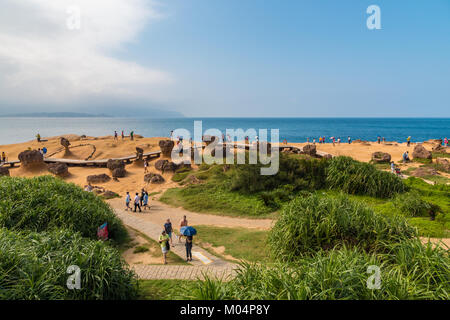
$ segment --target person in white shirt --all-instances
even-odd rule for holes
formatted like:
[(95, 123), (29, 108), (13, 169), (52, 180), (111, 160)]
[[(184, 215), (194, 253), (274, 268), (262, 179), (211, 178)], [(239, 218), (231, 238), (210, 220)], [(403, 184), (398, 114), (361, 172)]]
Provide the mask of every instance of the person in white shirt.
[(131, 199), (129, 192), (125, 193), (127, 194), (126, 197), (125, 202), (126, 200), (126, 209), (124, 210), (128, 211), (129, 208), (130, 210), (133, 209), (129, 206)]
[(136, 209), (139, 208), (139, 212), (142, 212), (140, 205), (140, 198), (137, 192), (134, 199), (134, 212), (136, 212)]

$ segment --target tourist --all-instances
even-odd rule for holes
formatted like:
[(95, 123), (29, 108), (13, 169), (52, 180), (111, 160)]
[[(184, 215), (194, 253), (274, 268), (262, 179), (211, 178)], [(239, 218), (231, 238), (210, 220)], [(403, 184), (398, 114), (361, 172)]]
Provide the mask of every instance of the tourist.
[(134, 140), (134, 131), (131, 131), (130, 134), (130, 140)]
[(166, 264), (167, 264), (167, 253), (169, 252), (170, 248), (169, 239), (170, 239), (165, 230), (164, 229), (159, 237), (159, 243), (160, 243), (163, 255), (163, 263)]
[[(188, 222), (186, 218), (186, 215), (184, 215), (182, 220), (181, 220), (179, 225), (180, 227), (180, 231), (182, 227), (187, 226), (188, 226)], [(183, 236), (181, 233), (181, 231), (178, 239), (180, 244), (181, 241), (181, 237)]]
[(384, 136), (382, 139), (383, 143), (387, 142), (386, 141)]
[(173, 247), (172, 234), (173, 230), (172, 225), (170, 219), (167, 219), (166, 223), (164, 224), (164, 228), (170, 239), (170, 242)]
[(117, 131), (114, 131), (114, 140), (118, 141), (116, 140), (118, 140), (118, 136)]
[(377, 140), (378, 144), (382, 143), (381, 142), (381, 137), (379, 136), (378, 135)]
[(149, 196), (147, 192), (145, 191), (144, 195), (143, 196), (143, 206), (144, 210), (147, 210), (147, 207), (149, 210), (148, 204)]
[(41, 142), (41, 137), (39, 133), (38, 132), (36, 136), (37, 142)]
[(404, 152), (402, 156), (403, 158), (403, 162), (406, 163), (410, 161), (409, 154), (409, 152), (407, 151), (405, 152)]
[(341, 142), (340, 136), (337, 140), (338, 144), (339, 146)]
[(1, 160), (4, 164), (6, 161), (6, 155), (4, 151), (3, 151), (1, 155)]
[(320, 135), (319, 140), (319, 144), (322, 144), (322, 137)]
[(121, 137), (123, 141), (124, 139), (124, 132), (122, 129), (121, 133)]
[(186, 261), (192, 261), (192, 252), (193, 240), (193, 236), (186, 236), (186, 244), (185, 242), (186, 249), (186, 254), (187, 258)]
[(335, 145), (335, 137), (332, 137), (332, 141), (334, 147)]
[(148, 163), (147, 159), (145, 159), (144, 162), (144, 173), (147, 173)]
[(170, 137), (172, 140), (173, 136), (173, 130), (171, 130), (170, 133)]
[(126, 200), (125, 198), (126, 205), (126, 209), (125, 209), (127, 212), (129, 208), (130, 210), (133, 209), (129, 206), (131, 199), (129, 192), (126, 192)]
[(408, 136), (407, 141), (407, 145), (409, 148), (411, 140), (411, 136)]
[(140, 204), (140, 198), (137, 192), (136, 192), (134, 200), (134, 212), (136, 212), (137, 208), (139, 208), (139, 212), (142, 212)]
[(448, 140), (446, 136), (444, 139), (444, 146), (447, 147), (448, 145)]
[(47, 148), (44, 146), (42, 150), (44, 156), (45, 156), (47, 152)]
[(391, 172), (393, 173), (397, 172), (395, 170), (395, 165), (394, 161), (391, 161)]
[(351, 138), (352, 137), (348, 136), (348, 144), (351, 144)]
[(89, 182), (87, 186), (86, 185), (84, 190), (88, 192), (92, 192), (93, 188), (90, 182)]
[(307, 137), (307, 144), (309, 144), (309, 137)]
[(140, 201), (140, 205), (143, 206), (143, 200), (145, 193), (145, 191), (142, 187), (141, 192)]
[(313, 139), (313, 143), (315, 146), (316, 142), (316, 139), (314, 137)]

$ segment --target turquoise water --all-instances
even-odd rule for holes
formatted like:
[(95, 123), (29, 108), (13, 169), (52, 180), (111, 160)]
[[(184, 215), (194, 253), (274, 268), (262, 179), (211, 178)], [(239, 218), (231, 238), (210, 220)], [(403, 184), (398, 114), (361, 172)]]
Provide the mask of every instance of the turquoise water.
[(147, 137), (156, 136), (169, 136), (171, 130), (179, 128), (185, 128), (193, 132), (194, 120), (203, 120), (203, 129), (216, 128), (224, 132), (228, 129), (280, 129), (280, 140), (286, 139), (290, 142), (305, 142), (308, 136), (311, 140), (320, 136), (331, 136), (340, 137), (345, 141), (349, 135), (353, 139), (376, 140), (377, 136), (385, 137), (387, 141), (395, 141), (404, 142), (408, 135), (412, 137), (412, 142), (438, 138), (450, 137), (450, 118), (442, 119), (418, 118), (279, 118), (173, 118), (169, 119), (101, 118), (0, 118), (0, 144), (7, 144), (28, 141), (35, 138), (37, 132), (43, 137), (72, 133), (93, 136), (112, 135), (115, 129), (120, 133), (123, 129), (127, 135), (132, 129), (136, 133)]

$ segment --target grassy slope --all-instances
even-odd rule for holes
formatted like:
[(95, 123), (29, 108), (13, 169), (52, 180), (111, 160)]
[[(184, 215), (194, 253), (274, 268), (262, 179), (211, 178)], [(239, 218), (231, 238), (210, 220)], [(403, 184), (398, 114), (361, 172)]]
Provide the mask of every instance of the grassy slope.
[(256, 230), (241, 228), (230, 228), (210, 226), (195, 226), (198, 232), (195, 242), (217, 256), (218, 255), (216, 251), (207, 248), (206, 243), (213, 245), (215, 247), (225, 246), (224, 255), (229, 255), (236, 259), (243, 260), (250, 262), (266, 262), (270, 261), (266, 247), (266, 243), (268, 231)]
[(189, 280), (139, 280), (139, 299), (144, 300), (178, 300), (183, 299), (180, 295), (181, 291), (186, 289), (188, 290), (195, 285), (197, 281)]

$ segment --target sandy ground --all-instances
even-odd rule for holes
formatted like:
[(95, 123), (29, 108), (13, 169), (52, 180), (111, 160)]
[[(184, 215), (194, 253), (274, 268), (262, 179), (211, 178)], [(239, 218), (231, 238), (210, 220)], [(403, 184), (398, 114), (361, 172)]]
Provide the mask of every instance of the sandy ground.
[[(133, 230), (127, 227), (131, 241), (130, 242), (130, 248), (123, 252), (122, 255), (123, 257), (129, 265), (144, 264), (162, 264), (161, 251), (160, 253), (159, 247), (151, 246), (148, 241)], [(139, 246), (146, 246), (149, 250), (144, 252), (134, 253), (134, 250)]]

